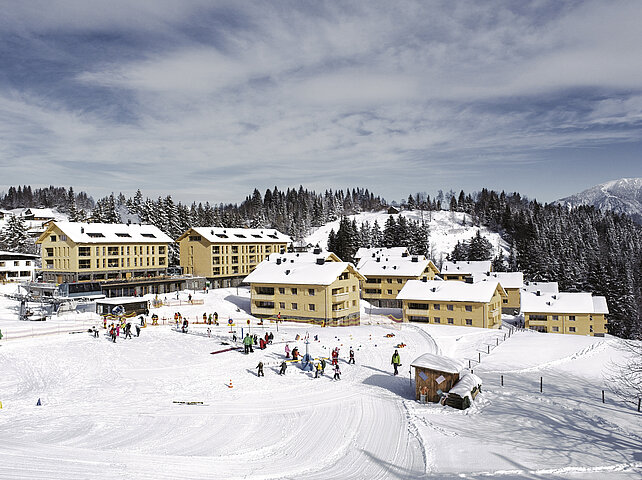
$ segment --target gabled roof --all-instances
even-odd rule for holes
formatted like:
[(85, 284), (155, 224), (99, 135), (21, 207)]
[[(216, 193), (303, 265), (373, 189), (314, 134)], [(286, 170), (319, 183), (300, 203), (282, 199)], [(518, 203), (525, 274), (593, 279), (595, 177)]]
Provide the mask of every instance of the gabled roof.
[(52, 208), (26, 208), (22, 213), (23, 216), (32, 215), (39, 217), (45, 218), (49, 218), (54, 219), (56, 215)]
[(476, 272), (471, 275), (474, 283), (485, 281), (494, 280), (499, 281), (503, 288), (518, 289), (523, 287), (523, 272), (486, 272), (484, 273)]
[(489, 272), (492, 270), (491, 261), (444, 261), (441, 270), (441, 274), (468, 274)]
[(178, 242), (194, 232), (196, 234), (201, 236), (211, 243), (221, 244), (228, 243), (291, 243), (292, 241), (290, 237), (274, 229), (262, 228), (255, 229), (243, 228), (209, 227), (194, 227), (189, 229), (176, 240)]
[(0, 250), (0, 258), (12, 260), (19, 259), (36, 259), (40, 256), (36, 254), (25, 253), (19, 252), (13, 252)]
[(357, 259), (363, 259), (387, 256), (392, 256), (399, 257), (409, 254), (407, 247), (391, 247), (387, 248), (383, 247), (375, 247), (371, 248), (361, 247), (357, 251), (354, 257)]
[(92, 223), (70, 222), (50, 222), (46, 230), (38, 239), (35, 243), (42, 243), (47, 235), (57, 226), (70, 240), (77, 244), (114, 243), (163, 243), (161, 244), (173, 243), (172, 239), (155, 226), (151, 225), (127, 224), (114, 224)]
[(264, 260), (244, 279), (244, 283), (273, 284), (318, 285), (330, 285), (347, 269), (354, 274), (360, 279), (365, 279), (354, 267), (353, 265), (347, 262), (337, 262), (333, 261), (320, 263), (302, 262), (279, 262), (276, 260)]
[(423, 256), (409, 256), (405, 257), (397, 256), (390, 256), (386, 257), (379, 257), (373, 258), (367, 257), (358, 262), (357, 270), (367, 277), (373, 276), (402, 277), (420, 277), (424, 271), (429, 266), (436, 274), (440, 273), (434, 264)]
[(558, 282), (531, 282), (527, 281), (522, 288), (522, 291), (535, 293), (535, 292), (539, 291), (542, 293), (558, 293), (559, 291)]
[(438, 355), (431, 353), (425, 353), (414, 360), (411, 364), (412, 367), (419, 368), (423, 368), (448, 373), (458, 373), (465, 369), (466, 365), (462, 361), (445, 356)]
[(397, 300), (454, 301), (480, 303), (487, 303), (491, 300), (497, 288), (502, 296), (507, 295), (499, 283), (495, 280), (470, 284), (464, 282), (431, 280), (426, 282), (415, 280), (409, 280), (404, 286), (397, 296)]
[(593, 297), (591, 293), (581, 292), (562, 292), (554, 294), (540, 294), (539, 297), (536, 293), (528, 292), (523, 292), (521, 296), (521, 310), (525, 313), (546, 313), (569, 314), (608, 314), (609, 312), (605, 297), (599, 296)]

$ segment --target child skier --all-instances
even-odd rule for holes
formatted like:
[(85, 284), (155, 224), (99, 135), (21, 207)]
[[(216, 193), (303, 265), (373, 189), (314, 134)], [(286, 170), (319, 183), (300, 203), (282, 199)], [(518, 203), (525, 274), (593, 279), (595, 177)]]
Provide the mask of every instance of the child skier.
[(280, 375), (285, 375), (287, 367), (287, 365), (286, 361), (283, 361), (280, 366), (279, 376)]
[(350, 347), (349, 354), (349, 359), (348, 364), (355, 364), (354, 351), (352, 347)]
[(333, 379), (336, 380), (340, 380), (340, 376), (341, 372), (337, 363), (334, 368), (334, 375)]
[(285, 348), (285, 352), (286, 358), (290, 359), (290, 348), (288, 344), (286, 344)]
[(257, 366), (256, 368), (258, 369), (257, 374), (258, 377), (264, 376), (263, 367), (263, 363), (264, 362), (260, 361)]

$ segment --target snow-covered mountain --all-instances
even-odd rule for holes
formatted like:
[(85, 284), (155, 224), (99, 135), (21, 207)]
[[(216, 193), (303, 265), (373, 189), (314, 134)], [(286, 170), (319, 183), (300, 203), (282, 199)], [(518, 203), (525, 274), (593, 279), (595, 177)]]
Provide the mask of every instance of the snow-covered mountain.
[(611, 181), (590, 188), (582, 192), (561, 199), (556, 202), (568, 206), (591, 205), (602, 210), (610, 210), (619, 213), (627, 214), (634, 218), (638, 223), (642, 223), (642, 178), (625, 178)]

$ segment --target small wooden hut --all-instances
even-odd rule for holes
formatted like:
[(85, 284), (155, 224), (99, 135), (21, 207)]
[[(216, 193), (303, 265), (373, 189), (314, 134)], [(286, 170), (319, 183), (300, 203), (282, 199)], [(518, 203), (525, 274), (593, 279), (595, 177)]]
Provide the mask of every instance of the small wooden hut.
[(426, 400), (435, 403), (440, 401), (441, 394), (449, 391), (459, 380), (461, 371), (465, 369), (465, 364), (458, 360), (448, 357), (430, 353), (426, 353), (417, 358), (411, 363), (411, 367), (415, 368), (416, 399), (419, 400), (421, 394), (426, 394)]

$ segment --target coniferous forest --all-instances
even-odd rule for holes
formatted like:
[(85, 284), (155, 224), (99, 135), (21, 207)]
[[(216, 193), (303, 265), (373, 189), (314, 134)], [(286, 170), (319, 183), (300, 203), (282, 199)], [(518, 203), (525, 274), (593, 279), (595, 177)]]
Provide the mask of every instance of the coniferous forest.
[[(472, 222), (498, 232), (510, 245), (510, 254), (505, 258), (492, 251), (483, 237), (477, 236), (456, 247), (448, 258), (463, 260), (492, 259), (495, 270), (522, 271), (530, 281), (557, 281), (561, 291), (589, 291), (608, 298), (610, 332), (621, 337), (642, 339), (642, 227), (627, 216), (585, 207), (569, 208), (530, 200), (517, 193), (508, 194), (484, 189), (474, 194), (440, 194), (433, 199), (424, 195), (409, 196), (401, 207), (408, 210), (421, 209), (428, 212), (444, 208), (469, 214)], [(316, 227), (340, 218), (339, 230), (330, 232), (328, 247), (342, 259), (351, 261), (358, 247), (407, 246), (412, 253), (429, 255), (430, 233), (427, 224), (391, 215), (383, 226), (365, 222), (359, 225), (346, 217), (364, 211), (381, 211), (388, 202), (365, 189), (333, 190), (318, 193), (301, 188), (282, 191), (275, 187), (262, 194), (256, 189), (240, 204), (181, 204), (168, 196), (155, 199), (144, 198), (140, 190), (131, 198), (114, 194), (96, 201), (83, 192), (75, 194), (72, 188), (54, 187), (39, 189), (24, 186), (10, 189), (8, 193), (0, 195), (0, 208), (31, 207), (52, 207), (68, 214), (70, 220), (114, 223), (129, 220), (154, 224), (174, 239), (191, 226), (209, 226), (275, 228), (300, 241)], [(173, 247), (171, 261), (178, 262), (177, 250)]]

